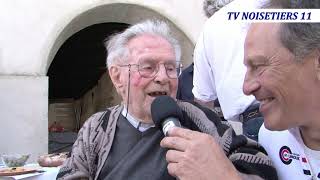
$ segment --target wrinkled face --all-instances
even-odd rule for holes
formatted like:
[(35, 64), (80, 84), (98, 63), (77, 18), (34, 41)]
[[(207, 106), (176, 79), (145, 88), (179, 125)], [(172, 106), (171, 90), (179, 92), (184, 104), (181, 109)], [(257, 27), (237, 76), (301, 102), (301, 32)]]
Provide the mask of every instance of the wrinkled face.
[[(136, 65), (131, 66), (130, 71), (129, 107), (129, 113), (147, 123), (152, 123), (151, 114), (151, 104), (155, 97), (161, 95), (168, 95), (174, 98), (176, 97), (178, 79), (172, 79), (168, 77), (164, 64), (176, 63), (175, 53), (173, 48), (168, 41), (159, 36), (151, 35), (142, 35), (134, 38), (129, 41), (127, 46), (128, 46), (130, 53), (129, 60), (124, 62), (124, 64), (139, 64), (139, 62), (148, 62), (152, 61), (152, 64), (157, 64), (159, 68), (158, 73), (153, 77), (146, 78), (141, 76)], [(121, 67), (117, 66), (120, 70), (120, 75), (119, 76), (120, 82), (118, 91), (122, 97), (124, 104), (127, 104), (127, 98), (129, 74), (129, 66)]]
[(316, 103), (314, 102), (316, 85), (318, 83), (314, 66), (314, 57), (308, 56), (300, 63), (295, 61), (292, 53), (281, 44), (278, 33), (281, 24), (273, 23), (266, 24), (253, 24), (250, 29), (246, 37), (245, 48), (244, 63), (247, 68), (243, 89), (246, 95), (253, 94), (260, 103), (260, 110), (264, 117), (266, 127), (271, 130), (282, 130), (297, 126), (305, 126), (308, 122), (308, 116), (312, 116)]

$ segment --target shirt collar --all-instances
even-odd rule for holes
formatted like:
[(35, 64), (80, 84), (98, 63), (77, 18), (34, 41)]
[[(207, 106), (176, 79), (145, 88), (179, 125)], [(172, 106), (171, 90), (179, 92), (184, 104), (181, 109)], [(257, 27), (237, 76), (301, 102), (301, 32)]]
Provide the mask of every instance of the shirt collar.
[(127, 107), (126, 109), (125, 105), (121, 113), (125, 118), (126, 116), (126, 118), (132, 126), (133, 126), (138, 130), (141, 132), (143, 132), (147, 130), (152, 127), (156, 127), (155, 126), (154, 124), (144, 123), (140, 120), (141, 119), (136, 118), (129, 113), (127, 113)]

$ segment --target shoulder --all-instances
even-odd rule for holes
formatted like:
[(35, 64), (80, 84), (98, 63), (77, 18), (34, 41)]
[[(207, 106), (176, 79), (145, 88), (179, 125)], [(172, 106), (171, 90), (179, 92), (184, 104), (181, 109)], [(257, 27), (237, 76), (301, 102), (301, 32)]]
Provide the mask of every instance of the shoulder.
[(101, 133), (106, 131), (108, 124), (109, 119), (111, 116), (114, 117), (119, 117), (115, 115), (110, 115), (113, 113), (118, 113), (118, 115), (120, 110), (121, 112), (121, 106), (117, 105), (118, 106), (111, 107), (103, 111), (99, 112), (96, 113), (90, 116), (86, 122), (85, 122), (80, 131), (83, 131), (84, 133), (88, 133), (90, 134), (92, 130), (101, 132)]
[(203, 106), (193, 101), (179, 101), (181, 100), (177, 101), (178, 106), (180, 107), (183, 113), (183, 117), (184, 119), (182, 123), (184, 126), (189, 128), (192, 130), (199, 130), (206, 133), (210, 134), (216, 132), (220, 135), (227, 129), (230, 127), (225, 124), (226, 123), (222, 123), (222, 121), (216, 113), (210, 109)]
[(119, 105), (115, 105), (117, 106), (110, 107), (106, 109), (103, 111), (98, 112), (90, 116), (86, 122), (85, 122), (84, 126), (88, 126), (88, 125), (92, 126), (96, 126), (100, 124), (105, 121), (107, 121), (110, 116), (111, 113), (117, 111), (121, 111), (121, 106)]
[(104, 115), (108, 114), (109, 110), (107, 108), (107, 110), (99, 112), (96, 113), (90, 116), (83, 126), (84, 127), (91, 126), (89, 127), (97, 126), (102, 122), (104, 118), (103, 119)]

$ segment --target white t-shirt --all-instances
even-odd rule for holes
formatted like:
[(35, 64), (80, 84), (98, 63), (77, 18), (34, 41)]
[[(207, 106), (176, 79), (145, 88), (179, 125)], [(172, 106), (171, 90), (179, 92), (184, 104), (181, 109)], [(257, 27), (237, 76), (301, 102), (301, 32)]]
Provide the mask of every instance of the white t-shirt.
[(300, 132), (298, 128), (294, 128), (289, 130), (281, 131), (271, 131), (266, 129), (264, 125), (260, 128), (259, 135), (259, 142), (265, 149), (273, 162), (278, 174), (279, 180), (310, 180), (313, 175), (315, 179), (320, 179), (320, 151), (311, 150), (305, 146), (301, 137)]
[(235, 0), (217, 12), (205, 23), (204, 28), (197, 42), (194, 52), (194, 66), (193, 93), (196, 98), (205, 102), (212, 101), (218, 98), (225, 119), (231, 120), (238, 119), (238, 117), (247, 107), (256, 102), (254, 97), (244, 95), (242, 89), (246, 69), (243, 63), (244, 51), (244, 43), (246, 34), (250, 24), (247, 22), (227, 21), (227, 12), (234, 11), (247, 11), (262, 6), (266, 0)]

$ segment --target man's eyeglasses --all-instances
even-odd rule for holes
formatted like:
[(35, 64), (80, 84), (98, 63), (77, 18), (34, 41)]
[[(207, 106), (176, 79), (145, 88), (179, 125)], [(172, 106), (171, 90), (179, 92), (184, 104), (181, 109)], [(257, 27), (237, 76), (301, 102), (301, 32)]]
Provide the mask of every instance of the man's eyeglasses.
[(145, 78), (151, 78), (155, 77), (159, 70), (161, 64), (163, 64), (166, 70), (166, 73), (169, 78), (174, 79), (178, 78), (179, 75), (182, 68), (182, 64), (181, 63), (176, 61), (172, 61), (164, 63), (156, 63), (152, 60), (147, 60), (149, 61), (139, 61), (138, 64), (133, 64), (119, 65), (117, 66), (124, 67), (138, 66), (138, 71), (140, 75), (141, 76)]

